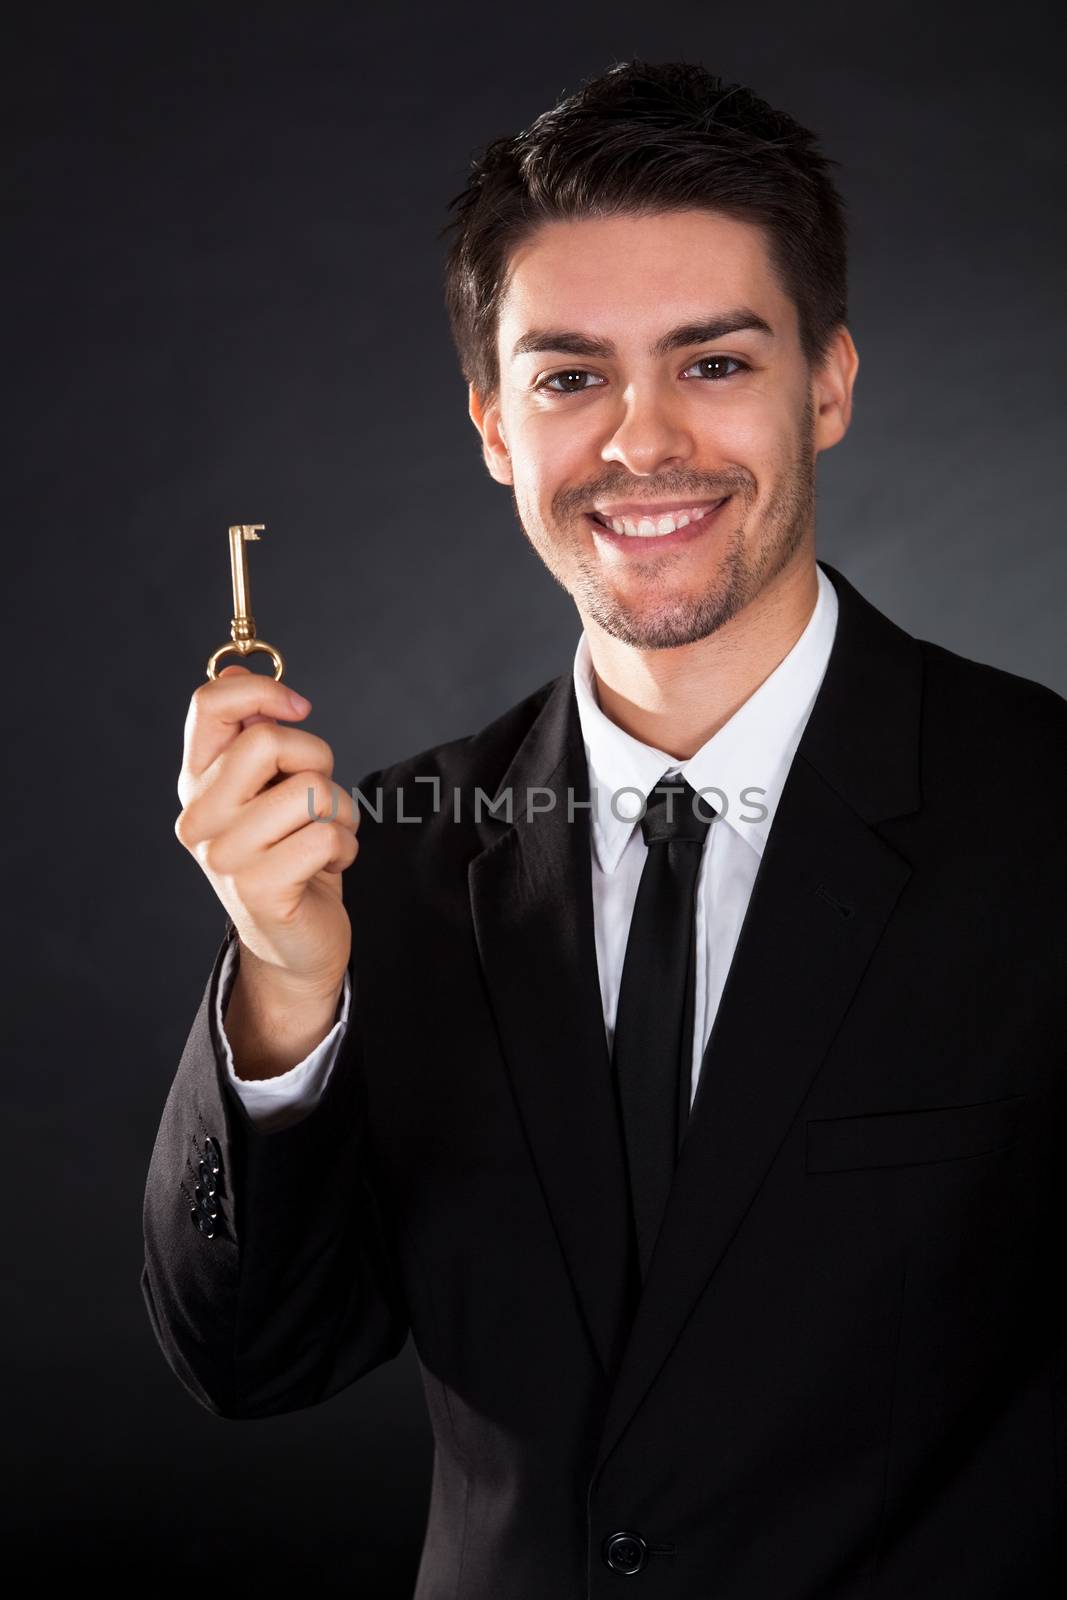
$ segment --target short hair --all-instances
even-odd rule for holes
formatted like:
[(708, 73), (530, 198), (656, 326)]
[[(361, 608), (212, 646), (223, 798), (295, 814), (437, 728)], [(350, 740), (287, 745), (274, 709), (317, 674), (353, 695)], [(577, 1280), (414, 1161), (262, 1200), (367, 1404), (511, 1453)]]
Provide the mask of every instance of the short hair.
[(455, 228), (445, 266), (445, 302), (463, 376), (486, 402), (496, 397), (500, 379), (497, 351), (498, 311), (510, 279), (510, 254), (544, 222), (699, 208), (719, 212), (764, 228), (773, 272), (796, 307), (802, 347), (809, 364), (818, 366), (847, 315), (847, 232), (844, 201), (833, 183), (829, 168), (840, 164), (821, 153), (814, 134), (740, 84), (726, 82), (693, 63), (618, 62), (537, 117), (525, 130), (493, 140), (471, 163), (466, 188), (447, 203), (454, 215), (438, 237)]

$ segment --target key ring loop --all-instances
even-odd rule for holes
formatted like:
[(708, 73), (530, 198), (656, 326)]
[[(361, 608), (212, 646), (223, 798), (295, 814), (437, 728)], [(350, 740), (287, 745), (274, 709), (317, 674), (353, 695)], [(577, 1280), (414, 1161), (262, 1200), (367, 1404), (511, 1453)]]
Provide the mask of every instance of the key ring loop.
[(217, 663), (226, 655), (232, 653), (244, 656), (258, 651), (270, 654), (274, 663), (274, 680), (280, 682), (284, 669), (284, 661), (279, 651), (265, 641), (254, 638), (250, 640), (239, 639), (230, 641), (217, 649), (209, 658), (207, 664), (207, 676), (211, 681), (217, 678)]

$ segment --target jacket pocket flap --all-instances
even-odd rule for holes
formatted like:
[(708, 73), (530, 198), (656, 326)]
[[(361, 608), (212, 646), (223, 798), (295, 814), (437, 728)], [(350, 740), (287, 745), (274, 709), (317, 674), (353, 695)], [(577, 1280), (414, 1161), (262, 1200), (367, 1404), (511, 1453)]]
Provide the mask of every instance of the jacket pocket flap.
[(863, 1115), (807, 1121), (806, 1172), (820, 1172), (927, 1163), (959, 1159), (1006, 1148), (1014, 1139), (1025, 1094), (993, 1101), (920, 1110), (876, 1112)]

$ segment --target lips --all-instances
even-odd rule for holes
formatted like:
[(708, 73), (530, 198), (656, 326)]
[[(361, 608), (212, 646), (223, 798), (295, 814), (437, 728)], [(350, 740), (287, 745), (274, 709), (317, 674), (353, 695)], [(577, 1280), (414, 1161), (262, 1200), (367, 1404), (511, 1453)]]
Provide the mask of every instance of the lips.
[[(647, 507), (644, 516), (628, 516), (624, 519), (614, 519), (633, 531), (618, 531), (610, 526), (599, 513), (585, 513), (597, 543), (633, 554), (648, 554), (655, 550), (671, 549), (699, 538), (712, 529), (732, 496), (726, 496), (716, 504), (706, 507), (695, 506), (689, 510), (689, 520), (679, 527), (675, 520), (684, 520), (685, 513), (661, 513), (653, 506)], [(660, 533), (657, 526), (665, 516), (670, 518), (670, 531)]]

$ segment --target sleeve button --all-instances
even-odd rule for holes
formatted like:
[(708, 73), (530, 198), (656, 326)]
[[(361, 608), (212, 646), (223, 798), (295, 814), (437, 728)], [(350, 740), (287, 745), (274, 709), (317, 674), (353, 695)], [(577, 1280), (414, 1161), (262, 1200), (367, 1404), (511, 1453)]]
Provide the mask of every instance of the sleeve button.
[(195, 1205), (190, 1207), (190, 1215), (194, 1224), (205, 1237), (212, 1238), (215, 1234), (215, 1229), (212, 1220)]

